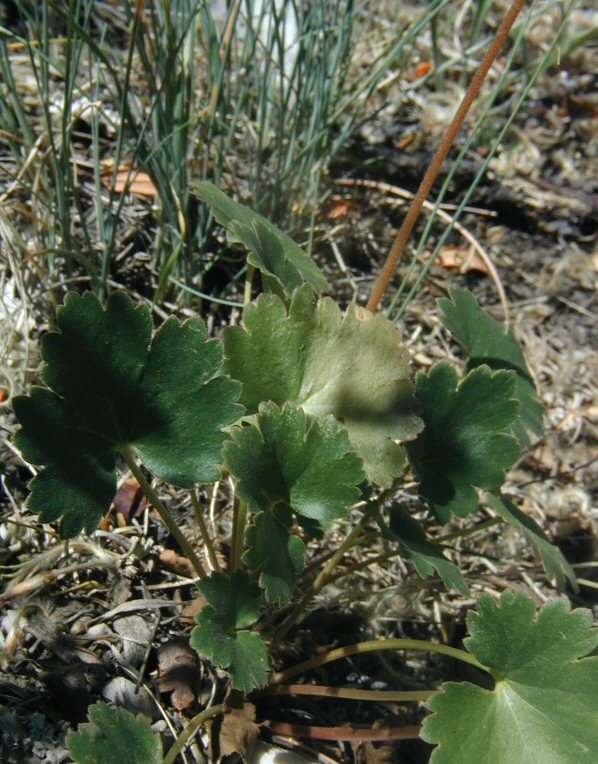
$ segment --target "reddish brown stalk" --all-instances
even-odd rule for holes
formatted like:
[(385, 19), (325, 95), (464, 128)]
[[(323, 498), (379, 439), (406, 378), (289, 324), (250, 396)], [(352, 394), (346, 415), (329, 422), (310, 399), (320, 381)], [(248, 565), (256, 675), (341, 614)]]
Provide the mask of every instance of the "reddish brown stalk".
[(514, 0), (477, 70), (447, 131), (422, 181), (405, 217), (380, 274), (372, 290), (366, 308), (375, 312), (396, 270), (398, 261), (409, 238), (429, 192), (452, 146), (470, 108), (477, 96), (492, 64), (505, 43), (511, 29), (526, 0)]
[(284, 736), (325, 740), (348, 741), (382, 741), (420, 738), (421, 726), (366, 728), (359, 729), (348, 726), (330, 727), (320, 727), (308, 725), (300, 725), (278, 722), (270, 722), (268, 726), (273, 733)]
[(391, 691), (365, 690), (352, 687), (336, 687), (317, 685), (293, 684), (289, 685), (268, 687), (253, 694), (255, 695), (295, 695), (329, 697), (363, 701), (382, 702), (426, 702), (434, 692), (433, 690), (409, 691)]

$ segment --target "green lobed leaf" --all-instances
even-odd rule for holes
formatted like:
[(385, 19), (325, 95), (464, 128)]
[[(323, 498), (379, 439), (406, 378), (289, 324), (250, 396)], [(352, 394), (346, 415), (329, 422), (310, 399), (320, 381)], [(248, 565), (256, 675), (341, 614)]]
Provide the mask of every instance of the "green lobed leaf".
[(304, 546), (301, 540), (290, 532), (292, 522), (291, 509), (299, 518), (317, 522), (317, 528), (325, 529), (335, 520), (345, 515), (347, 510), (360, 496), (358, 486), (365, 478), (359, 458), (353, 453), (347, 433), (331, 416), (320, 419), (308, 416), (302, 409), (287, 404), (281, 409), (273, 402), (261, 403), (255, 424), (246, 424), (233, 430), (224, 450), (226, 469), (238, 479), (238, 493), (257, 514), (246, 535), (248, 547), (244, 560), (251, 570), (260, 572), (260, 585), (264, 588), (268, 600), (284, 605), (290, 601), (293, 583), (303, 564)]
[(149, 720), (141, 715), (135, 716), (125, 709), (112, 707), (104, 703), (98, 703), (89, 707), (89, 715), (90, 723), (81, 724), (76, 732), (67, 736), (67, 745), (69, 752), (76, 764), (133, 764), (160, 764), (162, 760), (162, 745), (160, 737), (152, 731)]
[(531, 518), (523, 512), (506, 497), (499, 497), (486, 492), (485, 498), (490, 507), (504, 520), (521, 531), (535, 554), (542, 562), (548, 576), (556, 582), (560, 590), (566, 585), (568, 580), (577, 591), (575, 573), (559, 549), (548, 541), (541, 527)]
[(245, 206), (231, 199), (214, 185), (208, 182), (197, 182), (191, 185), (192, 192), (210, 207), (217, 222), (226, 228), (232, 241), (242, 243), (249, 251), (247, 261), (267, 276), (275, 278), (289, 297), (295, 288), (306, 282), (319, 293), (327, 288), (327, 283), (323, 273), (311, 258), (286, 234), (267, 219)]
[(478, 509), (479, 499), (476, 487), (490, 489), (498, 487), (504, 479), (504, 473), (518, 458), (520, 450), (517, 440), (507, 433), (517, 415), (519, 404), (512, 398), (516, 375), (510, 371), (493, 372), (485, 365), (470, 371), (459, 383), (455, 369), (444, 361), (433, 367), (428, 375), (419, 372), (416, 378), (416, 393), (425, 427), (415, 442), (406, 445), (413, 470), (420, 481), (420, 495), (425, 499), (440, 522), (448, 521), (452, 512), (464, 518)]
[(469, 638), (465, 640), (466, 647), (495, 677), (495, 689), (490, 691), (468, 683), (445, 683), (427, 704), (433, 713), (425, 720), (421, 734), (425, 741), (438, 744), (431, 757), (431, 764), (478, 764), (483, 761), (489, 764), (589, 764), (598, 758), (598, 656), (587, 657), (598, 645), (598, 630), (593, 629), (590, 610), (572, 610), (565, 597), (545, 604), (537, 615), (532, 600), (520, 593), (504, 592), (498, 602), (486, 594), (478, 600), (478, 611), (468, 615)]
[(469, 588), (458, 567), (449, 561), (444, 555), (440, 545), (431, 541), (419, 523), (406, 510), (397, 506), (391, 507), (388, 526), (377, 506), (370, 505), (369, 511), (375, 519), (379, 526), (383, 537), (392, 542), (398, 542), (405, 557), (412, 562), (419, 575), (423, 578), (433, 575), (435, 570), (448, 589), (455, 589), (464, 595), (469, 594)]
[(14, 409), (21, 426), (15, 440), (17, 446), (29, 462), (46, 465), (32, 481), (28, 507), (33, 513), (40, 513), (43, 522), (52, 522), (64, 515), (61, 530), (64, 537), (72, 537), (84, 529), (90, 533), (95, 529), (116, 493), (116, 475), (114, 454), (106, 447), (105, 442), (72, 425), (62, 399), (49, 390), (34, 386), (29, 397), (19, 397), (14, 400)]
[(468, 358), (466, 369), (470, 370), (484, 364), (495, 370), (500, 369), (510, 369), (516, 373), (517, 378), (513, 397), (521, 403), (520, 414), (510, 427), (523, 448), (530, 445), (530, 432), (539, 436), (543, 434), (543, 417), (544, 407), (536, 392), (533, 380), (526, 363), (521, 347), (512, 330), (505, 327), (481, 309), (475, 298), (468, 290), (453, 286), (449, 291), (450, 299), (441, 299), (439, 304), (443, 311), (442, 322), (462, 347)]
[(248, 692), (267, 683), (268, 658), (265, 644), (259, 635), (247, 630), (259, 618), (260, 602), (259, 588), (241, 571), (237, 571), (229, 576), (217, 572), (199, 582), (198, 587), (208, 603), (196, 616), (197, 625), (192, 631), (190, 645), (202, 656), (206, 656), (217, 666), (229, 672), (233, 688)]
[(229, 328), (224, 335), (227, 372), (243, 383), (242, 402), (251, 414), (256, 413), (262, 401), (273, 401), (281, 406), (288, 402), (301, 407), (309, 414), (320, 418), (331, 414), (347, 429), (352, 446), (362, 460), (367, 479), (380, 485), (387, 485), (404, 471), (404, 451), (396, 442), (411, 439), (421, 430), (421, 420), (411, 412), (412, 400), (407, 351), (403, 348), (395, 326), (385, 318), (353, 305), (343, 315), (337, 305), (329, 298), (318, 301), (307, 286), (295, 291), (288, 312), (283, 301), (274, 294), (261, 295), (255, 304), (247, 306), (244, 312), (244, 327)]
[(287, 404), (281, 409), (273, 402), (262, 403), (254, 423), (234, 429), (224, 451), (226, 468), (239, 480), (238, 492), (254, 511), (270, 510), (277, 505), (290, 507), (296, 514), (316, 520), (325, 528), (345, 514), (347, 509), (360, 497), (358, 485), (365, 479), (360, 460), (353, 452), (346, 431), (330, 416), (319, 419), (307, 415), (302, 409)]
[(44, 379), (53, 391), (34, 389), (31, 396), (15, 399), (15, 411), (22, 427), (15, 439), (25, 458), (45, 468), (31, 484), (30, 509), (41, 512), (44, 522), (63, 517), (61, 533), (69, 537), (83, 528), (92, 532), (115, 494), (115, 453), (133, 447), (150, 470), (161, 479), (185, 488), (196, 482), (212, 482), (218, 478), (222, 446), (227, 435), (222, 431), (242, 414), (242, 407), (236, 403), (240, 393), (239, 385), (222, 374), (223, 353), (220, 341), (206, 341), (206, 327), (199, 318), (180, 323), (174, 318), (167, 320), (152, 337), (152, 321), (147, 307), (136, 307), (123, 292), (111, 295), (104, 310), (94, 295), (69, 293), (57, 317), (58, 330), (43, 337)]

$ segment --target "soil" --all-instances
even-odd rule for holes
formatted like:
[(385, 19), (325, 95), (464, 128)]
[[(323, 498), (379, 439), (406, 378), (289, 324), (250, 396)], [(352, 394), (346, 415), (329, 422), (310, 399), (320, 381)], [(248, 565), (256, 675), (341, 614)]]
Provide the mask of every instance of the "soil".
[[(509, 474), (506, 489), (559, 546), (581, 580), (579, 591), (565, 591), (575, 606), (598, 609), (598, 507), (595, 500), (598, 477), (598, 411), (595, 394), (598, 374), (595, 295), (598, 260), (594, 249), (598, 200), (595, 171), (598, 106), (585, 58), (569, 68), (566, 76), (544, 79), (517, 122), (524, 141), (512, 137), (475, 193), (461, 225), (479, 241), (498, 272), (508, 302), (510, 318), (546, 404), (546, 434)], [(6, 438), (1, 445), (2, 511), (0, 562), (6, 580), (0, 626), (0, 760), (7, 762), (66, 762), (65, 734), (86, 718), (88, 705), (103, 697), (124, 697), (123, 703), (137, 712), (146, 711), (162, 729), (180, 728), (183, 719), (210, 699), (217, 702), (223, 695), (223, 680), (205, 663), (192, 706), (176, 711), (169, 691), (161, 694), (157, 679), (159, 648), (190, 632), (183, 610), (196, 596), (183, 566), (162, 553), (176, 547), (155, 517), (136, 505), (125, 522), (111, 518), (91, 541), (75, 540), (64, 546), (52, 528), (40, 525), (23, 509), (30, 473)], [(278, 668), (298, 662), (317, 650), (386, 635), (435, 639), (460, 647), (465, 632), (464, 617), (479, 591), (525, 590), (539, 604), (557, 594), (521, 537), (489, 527), (456, 544), (453, 553), (472, 587), (472, 598), (446, 593), (439, 582), (421, 580), (396, 557), (365, 575), (355, 574), (327, 588), (276, 658)], [(408, 124), (401, 113), (380, 120), (355, 137), (330, 170), (328, 206), (319, 223), (318, 259), (325, 265), (339, 301), (365, 303), (376, 273), (406, 209), (389, 189), (390, 185), (414, 193), (438, 140), (412, 115)], [(412, 355), (414, 371), (448, 357), (459, 363), (459, 353), (440, 326), (436, 301), (452, 284), (466, 285), (497, 318), (502, 317), (495, 284), (484, 267), (468, 269), (469, 248), (461, 235), (454, 232), (445, 245), (445, 266), (436, 263), (399, 325)], [(378, 689), (431, 687), (451, 678), (481, 682), (481, 677), (439, 657), (424, 661), (416, 654), (392, 660), (370, 655), (344, 660), (311, 674), (316, 683)], [(424, 709), (385, 703), (373, 704), (299, 697), (255, 700), (258, 719), (321, 726), (388, 724), (394, 727), (420, 723)], [(324, 762), (391, 762), (424, 764), (432, 748), (417, 739), (382, 745), (285, 741), (285, 745), (310, 751)], [(485, 156), (481, 145), (461, 164), (444, 202), (458, 204)], [(30, 366), (37, 366), (35, 344), (41, 328), (35, 320), (28, 330)], [(7, 436), (15, 425), (9, 406), (0, 404), (0, 424)], [(190, 512), (175, 494), (165, 497), (179, 510), (183, 525)], [(446, 532), (473, 526), (481, 517), (452, 521)], [(407, 486), (403, 500), (417, 506), (413, 491)], [(436, 223), (428, 248), (442, 232), (444, 226)], [(265, 725), (260, 736), (281, 742)], [(417, 138), (402, 149), (397, 146), (412, 132)], [(407, 272), (407, 260), (401, 264), (395, 287)], [(20, 376), (15, 392), (23, 392), (25, 376)], [(215, 311), (212, 324), (217, 326), (222, 314)], [(352, 178), (352, 186), (337, 181)]]

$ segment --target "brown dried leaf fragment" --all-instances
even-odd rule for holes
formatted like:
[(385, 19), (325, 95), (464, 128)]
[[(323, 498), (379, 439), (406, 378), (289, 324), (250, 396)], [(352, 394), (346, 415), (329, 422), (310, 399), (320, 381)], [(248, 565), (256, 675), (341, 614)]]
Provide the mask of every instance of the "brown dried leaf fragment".
[(169, 641), (160, 648), (158, 656), (158, 686), (161, 693), (171, 693), (171, 703), (176, 710), (183, 711), (190, 709), (196, 703), (201, 681), (201, 671), (197, 653), (190, 647), (187, 638), (177, 638)]
[(233, 708), (224, 716), (219, 733), (219, 749), (220, 755), (219, 762), (226, 763), (236, 761), (248, 762), (250, 753), (259, 733), (259, 725), (255, 722), (256, 714), (254, 705), (246, 701), (241, 708)]
[(123, 516), (127, 524), (131, 522), (132, 518), (141, 515), (147, 504), (147, 500), (138, 482), (135, 478), (131, 478), (124, 481), (118, 489), (115, 497), (113, 501), (115, 512)]
[(173, 550), (169, 549), (165, 549), (160, 555), (160, 560), (164, 566), (167, 569), (182, 577), (195, 578), (197, 574), (191, 562), (186, 557), (179, 555)]

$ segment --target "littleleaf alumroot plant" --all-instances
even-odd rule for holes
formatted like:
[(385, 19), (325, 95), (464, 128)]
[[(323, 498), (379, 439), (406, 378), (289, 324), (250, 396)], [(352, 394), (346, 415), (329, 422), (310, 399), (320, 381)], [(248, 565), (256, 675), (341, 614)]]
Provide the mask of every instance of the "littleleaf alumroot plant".
[[(598, 656), (588, 657), (598, 642), (588, 611), (572, 611), (564, 598), (547, 604), (537, 616), (528, 597), (505, 593), (498, 602), (484, 595), (468, 619), (467, 651), (420, 640), (390, 639), (343, 647), (274, 673), (278, 647), (331, 577), (343, 554), (360, 542), (365, 529), (374, 527), (423, 578), (437, 574), (448, 588), (467, 594), (466, 579), (415, 517), (392, 498), (406, 473), (418, 480), (420, 496), (438, 524), (476, 513), (481, 503), (523, 532), (548, 572), (561, 585), (575, 577), (560, 552), (547, 541), (539, 527), (499, 492), (506, 471), (542, 427), (542, 407), (520, 348), (512, 332), (487, 315), (468, 291), (454, 287), (440, 303), (443, 323), (462, 348), (467, 360), (464, 377), (445, 361), (410, 381), (409, 360), (394, 323), (353, 304), (343, 313), (332, 299), (317, 294), (327, 283), (315, 265), (282, 231), (208, 184), (198, 184), (194, 193), (211, 204), (214, 214), (249, 251), (248, 263), (262, 275), (267, 291), (245, 306), (242, 326), (226, 328), (222, 339), (207, 339), (203, 320), (168, 320), (153, 334), (149, 310), (120, 292), (110, 296), (104, 308), (93, 294), (68, 294), (57, 315), (56, 329), (43, 337), (44, 383), (14, 403), (21, 428), (15, 439), (25, 459), (42, 467), (31, 484), (29, 507), (48, 522), (60, 519), (63, 537), (94, 530), (110, 506), (117, 484), (117, 458), (120, 454), (196, 570), (206, 603), (191, 634), (191, 645), (226, 676), (232, 688), (242, 691), (322, 693), (322, 687), (286, 684), (289, 679), (334, 659), (369, 650), (417, 649), (443, 653), (486, 670), (496, 681), (492, 692), (468, 683), (445, 683), (438, 692), (391, 692), (394, 700), (427, 700), (431, 713), (421, 729), (422, 738), (436, 744), (433, 762), (478, 762), (482, 748), (493, 762), (590, 762), (598, 750)], [(90, 723), (69, 738), (70, 751), (77, 761), (99, 761), (111, 746), (142, 761), (160, 761), (162, 745), (145, 719), (101, 705), (91, 708)], [(226, 471), (236, 484), (232, 539), (210, 539), (196, 494), (198, 486), (215, 482)], [(191, 491), (206, 549), (210, 575), (157, 493), (149, 476)], [(300, 579), (308, 542), (317, 542), (335, 522), (348, 518), (359, 516), (345, 540), (312, 579)], [(171, 763), (202, 721), (226, 710), (212, 705), (191, 722), (163, 760)], [(218, 562), (217, 547), (227, 540), (232, 551), (226, 570)], [(409, 728), (384, 731), (398, 737), (418, 734)], [(345, 697), (363, 697), (353, 689), (334, 688)], [(367, 699), (383, 699), (379, 693), (366, 691)]]
[[(45, 522), (60, 520), (63, 538), (94, 531), (116, 495), (118, 457), (122, 458), (193, 567), (205, 602), (190, 636), (192, 648), (219, 670), (224, 683), (243, 694), (307, 694), (377, 701), (426, 701), (431, 712), (421, 728), (382, 728), (379, 739), (418, 737), (435, 744), (433, 764), (577, 764), (598, 759), (598, 632), (593, 630), (589, 611), (572, 609), (564, 597), (545, 604), (538, 614), (525, 594), (505, 592), (498, 601), (484, 594), (468, 617), (465, 649), (414, 639), (372, 640), (318, 654), (294, 666), (278, 667), (285, 638), (308, 610), (314, 597), (332, 580), (344, 555), (375, 530), (422, 578), (437, 576), (448, 589), (468, 594), (468, 584), (439, 541), (396, 498), (403, 480), (416, 481), (423, 505), (437, 524), (473, 515), (483, 504), (497, 519), (519, 529), (558, 586), (576, 582), (570, 566), (537, 525), (500, 492), (507, 471), (542, 430), (542, 406), (518, 342), (511, 332), (485, 313), (468, 291), (454, 287), (440, 303), (443, 323), (467, 359), (463, 375), (445, 361), (411, 379), (408, 354), (392, 321), (375, 313), (385, 282), (376, 285), (366, 309), (351, 304), (345, 312), (328, 296), (325, 276), (301, 248), (268, 220), (237, 203), (209, 183), (197, 183), (191, 189), (249, 255), (242, 326), (227, 327), (221, 339), (208, 339), (204, 321), (168, 319), (154, 334), (150, 311), (121, 293), (111, 294), (104, 307), (92, 293), (68, 294), (56, 317), (56, 328), (42, 339), (44, 386), (13, 402), (21, 427), (15, 439), (25, 459), (40, 468), (32, 482), (28, 505)], [(362, 652), (422, 650), (458, 659), (488, 673), (494, 689), (484, 689), (468, 682), (444, 683), (439, 690), (382, 692), (311, 685), (308, 672), (329, 662)], [(90, 722), (69, 737), (69, 752), (77, 762), (173, 762), (205, 721), (227, 711), (225, 704), (208, 706), (191, 720), (167, 753), (145, 718), (98, 703), (89, 710)], [(198, 487), (217, 482), (226, 473), (235, 487), (231, 538), (211, 538), (198, 497)], [(190, 491), (206, 559), (191, 545), (154, 487), (154, 478)], [(332, 525), (355, 521), (337, 550), (321, 555), (322, 567), (306, 566), (307, 544), (316, 549)], [(364, 731), (354, 728), (291, 727), (293, 736), (358, 740)], [(496, 36), (504, 41), (522, 3), (516, 0), (508, 22)], [(252, 303), (252, 282), (258, 272), (265, 291)], [(284, 734), (288, 726), (272, 721), (271, 730)], [(220, 554), (226, 542), (231, 550), (226, 566)], [(409, 212), (402, 239), (415, 219)], [(497, 46), (479, 70), (491, 65)], [(287, 684), (302, 675), (303, 684)], [(428, 173), (421, 187), (434, 181)]]

